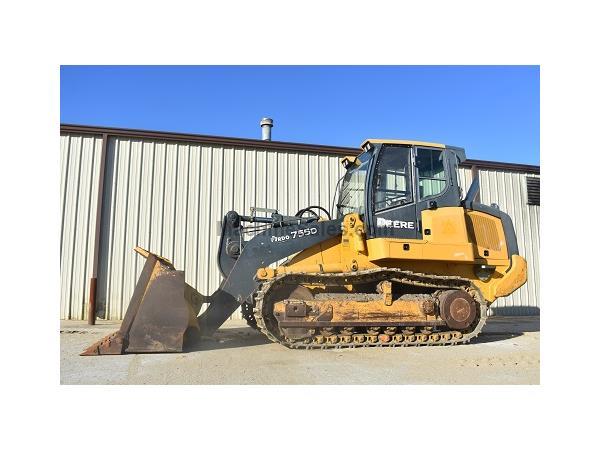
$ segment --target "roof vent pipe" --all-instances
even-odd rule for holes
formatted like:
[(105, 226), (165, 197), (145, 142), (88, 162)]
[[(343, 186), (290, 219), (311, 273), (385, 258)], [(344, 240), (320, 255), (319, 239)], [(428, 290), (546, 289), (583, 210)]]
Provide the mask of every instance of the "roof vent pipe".
[(263, 118), (260, 123), (260, 124), (262, 131), (262, 140), (270, 141), (271, 139), (271, 129), (273, 126), (273, 120), (270, 118)]

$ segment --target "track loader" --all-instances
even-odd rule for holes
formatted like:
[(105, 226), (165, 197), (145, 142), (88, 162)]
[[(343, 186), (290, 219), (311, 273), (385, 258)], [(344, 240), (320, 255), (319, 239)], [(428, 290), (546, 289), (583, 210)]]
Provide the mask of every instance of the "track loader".
[[(469, 342), (481, 332), (490, 304), (498, 298), (510, 294), (527, 281), (527, 263), (518, 253), (516, 236), (510, 217), (496, 206), (486, 206), (476, 201), (480, 183), (476, 177), (463, 199), (458, 180), (458, 164), (466, 159), (464, 149), (440, 144), (414, 141), (369, 139), (362, 144), (360, 155), (342, 158), (346, 173), (340, 181), (334, 208), (335, 218), (323, 207), (310, 206), (289, 217), (272, 210), (270, 215), (242, 215), (230, 210), (223, 219), (217, 263), (224, 279), (213, 295), (203, 296), (184, 282), (184, 272), (176, 270), (169, 260), (142, 249), (135, 249), (147, 259), (119, 331), (102, 339), (81, 354), (89, 355), (153, 352), (181, 352), (188, 341), (214, 333), (238, 307), (249, 325), (261, 331), (271, 340), (292, 349), (370, 346), (446, 345)], [(251, 239), (244, 239), (249, 231), (255, 234)], [(205, 311), (199, 314), (202, 304), (207, 304)]]

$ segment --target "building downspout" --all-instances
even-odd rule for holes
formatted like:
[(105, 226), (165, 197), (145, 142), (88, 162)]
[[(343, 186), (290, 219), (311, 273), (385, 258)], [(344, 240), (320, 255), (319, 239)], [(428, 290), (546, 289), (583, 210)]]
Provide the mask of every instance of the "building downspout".
[(103, 187), (104, 183), (106, 159), (108, 140), (108, 134), (102, 134), (103, 141), (101, 150), (97, 200), (96, 211), (95, 236), (94, 235), (93, 257), (92, 272), (90, 280), (90, 286), (88, 306), (88, 319), (87, 321), (89, 325), (95, 325), (96, 319), (97, 278), (99, 261), (100, 248), (100, 238), (102, 218), (103, 196)]

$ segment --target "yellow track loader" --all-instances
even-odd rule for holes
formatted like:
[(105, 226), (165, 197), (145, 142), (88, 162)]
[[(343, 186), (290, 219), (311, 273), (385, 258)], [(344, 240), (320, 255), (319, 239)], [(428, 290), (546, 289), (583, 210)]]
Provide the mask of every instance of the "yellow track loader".
[[(468, 342), (479, 334), (485, 322), (489, 305), (499, 297), (508, 295), (525, 283), (527, 276), (527, 262), (519, 255), (514, 228), (510, 217), (495, 206), (486, 206), (475, 201), (480, 184), (476, 177), (464, 198), (458, 183), (457, 166), (466, 159), (464, 149), (435, 143), (411, 141), (369, 139), (362, 144), (362, 154), (342, 159), (346, 171), (334, 196), (334, 217), (323, 207), (310, 206), (289, 217), (272, 210), (270, 216), (242, 215), (230, 210), (223, 218), (218, 263), (224, 281), (210, 297), (201, 295), (184, 282), (184, 273), (175, 269), (169, 260), (141, 249), (136, 250), (147, 259), (119, 331), (106, 337), (83, 352), (87, 355), (182, 351), (187, 341), (212, 334), (239, 307), (249, 325), (259, 330), (272, 340), (290, 348), (316, 348), (372, 346), (444, 345)], [(203, 303), (208, 303), (205, 312), (198, 314)], [(245, 239), (250, 231), (255, 237)]]

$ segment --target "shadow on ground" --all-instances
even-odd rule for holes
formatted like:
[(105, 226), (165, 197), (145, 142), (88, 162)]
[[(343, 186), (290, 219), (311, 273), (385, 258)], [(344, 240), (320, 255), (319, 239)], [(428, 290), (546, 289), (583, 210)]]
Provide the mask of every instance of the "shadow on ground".
[(518, 317), (507, 317), (493, 316), (488, 318), (487, 322), (483, 329), (483, 333), (515, 333), (538, 332), (540, 331), (540, 316)]
[(540, 316), (518, 317), (506, 317), (494, 316), (489, 318), (480, 335), (471, 342), (478, 343), (495, 342), (514, 338), (530, 332), (540, 332)]
[(491, 310), (494, 317), (512, 317), (523, 318), (540, 317), (540, 308), (535, 306), (497, 306), (492, 303)]
[(267, 344), (271, 343), (267, 337), (258, 331), (247, 327), (240, 327), (236, 328), (225, 328), (217, 330), (213, 336), (209, 337), (204, 337), (188, 344), (184, 350), (190, 352), (203, 350), (226, 349), (231, 348), (248, 347)]

